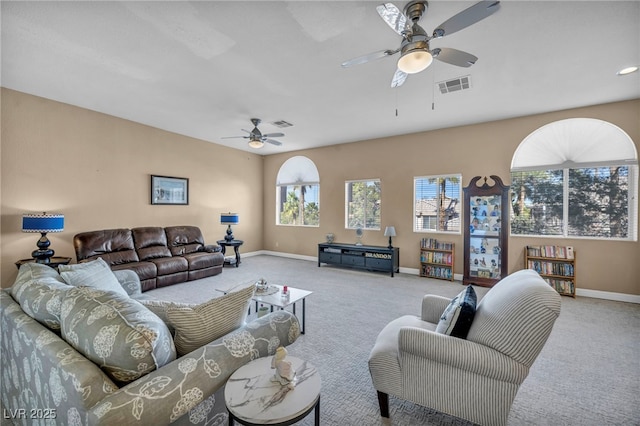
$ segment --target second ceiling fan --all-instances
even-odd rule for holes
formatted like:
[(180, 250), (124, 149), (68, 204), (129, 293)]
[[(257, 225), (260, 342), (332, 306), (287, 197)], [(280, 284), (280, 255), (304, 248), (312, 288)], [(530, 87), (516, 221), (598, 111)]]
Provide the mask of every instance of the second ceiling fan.
[(399, 52), (401, 53), (390, 87), (399, 87), (404, 83), (409, 74), (417, 73), (427, 68), (434, 58), (443, 62), (462, 67), (469, 67), (475, 63), (478, 58), (472, 54), (451, 48), (440, 48), (430, 49), (429, 43), (432, 39), (444, 37), (467, 27), (489, 16), (498, 10), (500, 2), (491, 0), (479, 2), (455, 15), (437, 27), (430, 37), (418, 23), (428, 8), (428, 2), (424, 0), (413, 0), (406, 5), (403, 12), (392, 3), (387, 3), (377, 6), (376, 10), (383, 20), (396, 32), (403, 37), (400, 47), (394, 50), (389, 49), (376, 52), (355, 58), (341, 63), (345, 68), (393, 55)]
[(261, 119), (255, 118), (250, 119), (254, 126), (253, 130), (249, 131), (242, 129), (241, 130), (249, 134), (248, 136), (242, 136), (222, 137), (222, 139), (235, 138), (240, 138), (249, 139), (248, 143), (250, 147), (257, 149), (263, 147), (264, 143), (267, 143), (278, 146), (282, 145), (282, 142), (270, 138), (277, 137), (282, 137), (286, 136), (282, 133), (274, 133), (262, 134), (257, 126), (261, 123)]

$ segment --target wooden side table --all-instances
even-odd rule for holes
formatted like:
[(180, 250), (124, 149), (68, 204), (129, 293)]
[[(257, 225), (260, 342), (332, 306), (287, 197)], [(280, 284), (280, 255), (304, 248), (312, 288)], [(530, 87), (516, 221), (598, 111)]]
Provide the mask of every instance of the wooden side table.
[[(50, 262), (46, 265), (56, 269), (60, 265), (66, 265), (70, 263), (72, 259), (69, 257), (51, 257)], [(29, 263), (35, 263), (36, 260), (34, 258), (24, 259), (14, 262), (18, 269), (24, 264)]]
[(235, 240), (235, 239), (230, 241), (224, 240), (219, 240), (218, 239), (217, 244), (221, 246), (222, 250), (222, 254), (225, 255), (227, 246), (233, 247), (234, 248), (236, 263), (235, 261), (235, 266), (238, 267), (240, 263), (241, 259), (239, 251), (239, 247), (243, 244), (243, 240)]
[(271, 369), (271, 363), (272, 357), (259, 358), (244, 365), (234, 372), (226, 383), (224, 393), (225, 403), (229, 413), (229, 426), (233, 426), (235, 422), (245, 425), (261, 425), (265, 424), (283, 426), (292, 425), (306, 417), (311, 411), (315, 411), (314, 425), (319, 426), (320, 422), (320, 401), (321, 379), (317, 369), (311, 364), (298, 358), (287, 356), (296, 372), (296, 385), (292, 390), (272, 380), (275, 370)]

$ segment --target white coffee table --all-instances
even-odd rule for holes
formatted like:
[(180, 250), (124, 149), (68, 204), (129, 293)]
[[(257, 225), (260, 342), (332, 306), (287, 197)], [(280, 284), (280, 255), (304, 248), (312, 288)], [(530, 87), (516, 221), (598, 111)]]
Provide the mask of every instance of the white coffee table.
[(224, 392), (225, 403), (229, 413), (229, 426), (233, 426), (234, 421), (244, 425), (291, 425), (303, 419), (313, 410), (315, 410), (315, 425), (319, 426), (321, 378), (315, 367), (307, 362), (295, 357), (287, 356), (296, 372), (296, 384), (293, 390), (272, 381), (275, 370), (271, 369), (271, 357), (262, 358), (252, 361), (236, 370), (227, 381)]
[[(312, 291), (305, 290), (288, 286), (289, 297), (285, 298), (281, 296), (283, 286), (270, 284), (269, 287), (275, 287), (278, 289), (276, 293), (264, 295), (255, 294), (252, 298), (256, 305), (256, 313), (258, 309), (258, 304), (266, 304), (270, 306), (270, 311), (273, 312), (274, 308), (284, 309), (289, 306), (292, 306), (292, 311), (295, 316), (296, 314), (296, 302), (301, 301), (302, 305), (301, 326), (300, 333), (305, 335), (306, 323), (306, 297), (312, 294)], [(239, 286), (216, 287), (215, 290), (226, 294), (233, 291), (237, 288), (244, 288), (248, 284), (243, 284)]]

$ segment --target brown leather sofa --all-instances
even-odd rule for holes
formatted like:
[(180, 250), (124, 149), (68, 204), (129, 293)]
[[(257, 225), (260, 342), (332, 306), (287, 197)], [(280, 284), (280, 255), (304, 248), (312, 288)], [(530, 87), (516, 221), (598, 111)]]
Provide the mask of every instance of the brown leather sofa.
[(142, 227), (130, 229), (113, 229), (85, 232), (74, 235), (74, 246), (78, 263), (94, 260), (100, 257), (114, 270), (130, 269), (138, 274), (143, 291), (220, 274), (223, 269), (224, 257), (218, 245), (205, 245), (203, 236), (199, 228), (194, 226), (172, 226), (170, 227)]

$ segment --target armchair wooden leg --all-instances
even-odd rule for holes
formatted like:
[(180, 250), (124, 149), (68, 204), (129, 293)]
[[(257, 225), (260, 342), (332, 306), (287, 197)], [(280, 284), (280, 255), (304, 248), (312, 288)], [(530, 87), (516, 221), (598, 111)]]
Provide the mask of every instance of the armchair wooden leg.
[(377, 392), (378, 399), (380, 410), (381, 416), (385, 418), (389, 418), (389, 398), (388, 394), (378, 391)]

